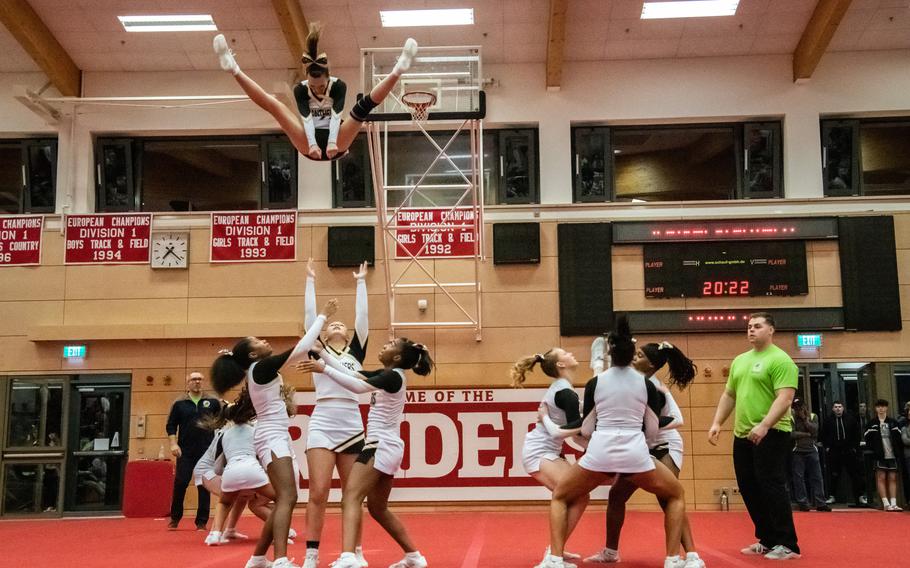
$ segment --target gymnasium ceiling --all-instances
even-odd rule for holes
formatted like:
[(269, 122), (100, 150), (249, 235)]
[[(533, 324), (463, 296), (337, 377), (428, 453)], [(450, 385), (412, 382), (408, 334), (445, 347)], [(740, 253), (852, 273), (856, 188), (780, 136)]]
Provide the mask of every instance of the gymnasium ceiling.
[[(56, 40), (80, 71), (173, 71), (217, 69), (217, 62), (211, 51), (212, 32), (159, 33), (125, 33), (116, 17), (120, 14), (212, 14), (219, 29), (230, 39), (244, 69), (293, 68), (296, 61), (287, 39), (288, 20), (283, 31), (278, 12), (296, 2), (305, 20), (325, 23), (323, 46), (334, 66), (357, 66), (360, 48), (398, 46), (409, 34), (423, 44), (446, 45), (481, 44), (486, 63), (545, 63), (561, 72), (562, 62), (795, 53), (802, 37), (813, 32), (810, 21), (826, 10), (846, 10), (842, 17), (834, 16), (836, 32), (816, 51), (819, 58), (824, 52), (910, 49), (910, 0), (741, 0), (735, 17), (658, 20), (639, 20), (643, 0), (76, 0), (2, 0), (12, 4), (28, 2), (48, 32), (44, 42)], [(437, 8), (472, 7), (476, 17), (474, 26), (384, 29), (380, 26), (379, 9)], [(0, 25), (0, 72), (29, 72), (42, 70), (8, 28)], [(564, 34), (556, 28), (557, 44), (548, 41), (548, 31), (554, 19), (564, 18)], [(831, 25), (831, 15), (820, 23)]]

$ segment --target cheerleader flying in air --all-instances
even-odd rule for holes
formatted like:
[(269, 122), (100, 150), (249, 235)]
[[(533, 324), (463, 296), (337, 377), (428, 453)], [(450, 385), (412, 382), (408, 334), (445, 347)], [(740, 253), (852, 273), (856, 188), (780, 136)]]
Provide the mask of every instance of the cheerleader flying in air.
[[(333, 299), (327, 302), (306, 333), (293, 348), (275, 356), (268, 341), (255, 337), (247, 337), (239, 341), (232, 350), (223, 352), (213, 363), (211, 373), (213, 387), (219, 393), (223, 393), (245, 381), (257, 418), (257, 424), (253, 436), (253, 444), (260, 463), (267, 473), (276, 494), (275, 508), (269, 517), (246, 568), (290, 568), (294, 566), (287, 557), (287, 542), (293, 510), (297, 500), (297, 481), (299, 474), (289, 432), (289, 417), (282, 393), (283, 379), (279, 371), (284, 365), (293, 364), (306, 356), (316, 343), (328, 317), (332, 316), (337, 309), (337, 301)], [(265, 556), (270, 545), (274, 546), (275, 561), (270, 565)]]
[(424, 377), (432, 371), (433, 362), (426, 347), (404, 338), (397, 338), (385, 344), (378, 355), (383, 369), (353, 373), (326, 350), (320, 353), (321, 360), (299, 362), (296, 368), (301, 371), (323, 373), (345, 388), (357, 393), (371, 393), (371, 405), (368, 417), (366, 442), (352, 469), (343, 493), (343, 552), (333, 565), (336, 568), (361, 568), (355, 553), (355, 547), (361, 531), (362, 508), (365, 498), (370, 514), (400, 546), (406, 555), (389, 568), (427, 568), (427, 561), (414, 545), (401, 521), (388, 509), (388, 500), (396, 473), (399, 469), (404, 455), (404, 443), (399, 433), (406, 397), (406, 369)]
[(392, 71), (352, 108), (349, 115), (350, 120), (344, 121), (340, 119), (346, 93), (346, 86), (343, 81), (329, 74), (329, 62), (327, 54), (318, 52), (320, 28), (317, 24), (312, 24), (306, 43), (306, 50), (301, 60), (308, 78), (295, 86), (294, 93), (299, 112), (294, 112), (274, 96), (268, 93), (241, 70), (223, 35), (219, 34), (213, 39), (213, 47), (222, 69), (232, 74), (237, 82), (252, 101), (272, 115), (298, 151), (312, 160), (334, 160), (346, 154), (367, 116), (375, 107), (382, 103), (398, 82), (402, 74), (409, 69), (418, 49), (417, 41), (410, 38), (406, 40), (399, 58)]

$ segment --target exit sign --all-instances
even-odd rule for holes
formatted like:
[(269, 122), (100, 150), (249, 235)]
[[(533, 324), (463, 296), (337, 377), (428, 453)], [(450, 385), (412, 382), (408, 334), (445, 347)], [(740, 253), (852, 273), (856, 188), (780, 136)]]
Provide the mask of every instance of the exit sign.
[(86, 345), (65, 345), (63, 348), (63, 354), (64, 358), (85, 358), (87, 351)]
[(812, 334), (801, 333), (797, 335), (797, 346), (801, 349), (816, 349), (822, 346), (822, 333)]

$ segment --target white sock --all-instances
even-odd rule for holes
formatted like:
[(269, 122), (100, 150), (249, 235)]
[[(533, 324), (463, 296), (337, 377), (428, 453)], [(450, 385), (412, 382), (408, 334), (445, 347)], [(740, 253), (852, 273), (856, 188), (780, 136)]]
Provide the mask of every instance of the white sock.
[(604, 550), (609, 553), (617, 554), (618, 552), (618, 550), (607, 547), (606, 546)]
[(675, 561), (673, 562), (679, 561), (680, 558), (679, 555), (675, 555), (673, 556), (667, 556), (666, 559), (668, 560)]
[(414, 558), (414, 559), (422, 557), (421, 553), (419, 551), (415, 551), (413, 552), (409, 552), (405, 554), (406, 559), (407, 558)]
[(893, 507), (897, 506), (896, 499), (896, 497), (892, 497), (891, 499), (890, 497), (890, 505)]
[(252, 556), (251, 556), (250, 560), (257, 562), (265, 561), (267, 556), (263, 555), (259, 556), (254, 555)]

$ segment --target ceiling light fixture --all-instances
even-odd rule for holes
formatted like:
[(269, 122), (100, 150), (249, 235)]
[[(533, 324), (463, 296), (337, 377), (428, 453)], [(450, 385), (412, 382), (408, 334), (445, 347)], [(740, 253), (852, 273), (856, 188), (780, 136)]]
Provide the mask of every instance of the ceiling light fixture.
[(731, 16), (735, 14), (740, 0), (681, 0), (679, 1), (653, 1), (644, 3), (640, 19), (689, 18), (723, 16)]
[(127, 32), (178, 32), (201, 31), (218, 31), (211, 15), (140, 15), (138, 16), (117, 16), (121, 23)]
[(380, 10), (381, 23), (383, 27), (404, 27), (435, 26), (474, 25), (474, 15), (472, 7), (464, 9), (434, 9), (412, 10)]

